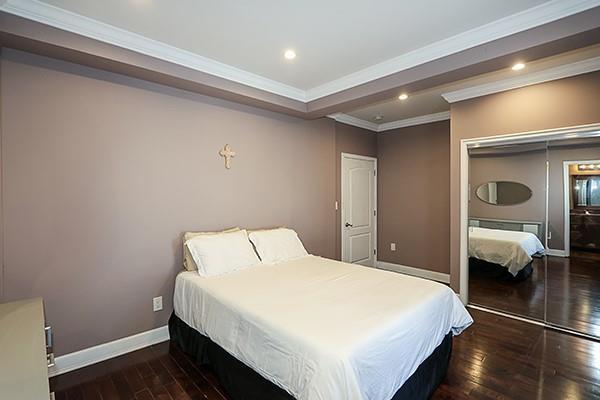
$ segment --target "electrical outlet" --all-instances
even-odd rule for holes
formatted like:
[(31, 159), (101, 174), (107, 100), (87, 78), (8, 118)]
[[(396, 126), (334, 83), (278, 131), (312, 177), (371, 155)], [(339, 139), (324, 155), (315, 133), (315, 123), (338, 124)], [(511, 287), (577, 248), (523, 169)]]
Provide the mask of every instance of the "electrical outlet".
[(392, 251), (396, 251), (396, 243), (390, 243), (390, 250)]
[(161, 311), (163, 308), (162, 300), (162, 296), (158, 296), (158, 297), (153, 298), (153, 310), (154, 312)]

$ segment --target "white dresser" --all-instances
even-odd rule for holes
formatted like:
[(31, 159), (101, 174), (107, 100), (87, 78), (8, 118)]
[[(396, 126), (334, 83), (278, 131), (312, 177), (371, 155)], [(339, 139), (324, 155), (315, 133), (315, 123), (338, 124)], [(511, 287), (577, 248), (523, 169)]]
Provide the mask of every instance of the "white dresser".
[(15, 400), (38, 400), (49, 399), (53, 397), (49, 391), (48, 365), (53, 362), (51, 329), (46, 327), (45, 322), (43, 300), (39, 298), (0, 304), (0, 398)]

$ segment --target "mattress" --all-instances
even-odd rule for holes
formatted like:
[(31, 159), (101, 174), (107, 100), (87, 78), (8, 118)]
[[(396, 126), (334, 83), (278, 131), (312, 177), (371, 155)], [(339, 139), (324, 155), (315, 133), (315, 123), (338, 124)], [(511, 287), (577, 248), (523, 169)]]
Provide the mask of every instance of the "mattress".
[(177, 276), (174, 298), (174, 312), (181, 320), (216, 343), (236, 358), (299, 400), (334, 399), (356, 399), (389, 400), (402, 385), (443, 340), (447, 333), (459, 334), (473, 322), (470, 316), (454, 292), (446, 286), (435, 282), (386, 271), (344, 263), (314, 256), (271, 265), (259, 265), (218, 277), (204, 278), (193, 272), (182, 272)]
[(543, 253), (545, 249), (543, 245), (538, 238), (534, 234), (527, 232), (501, 230), (475, 227), (469, 227), (469, 257), (474, 257), (478, 259), (506, 267), (513, 276), (517, 276), (518, 272), (532, 261), (532, 255), (538, 253)]

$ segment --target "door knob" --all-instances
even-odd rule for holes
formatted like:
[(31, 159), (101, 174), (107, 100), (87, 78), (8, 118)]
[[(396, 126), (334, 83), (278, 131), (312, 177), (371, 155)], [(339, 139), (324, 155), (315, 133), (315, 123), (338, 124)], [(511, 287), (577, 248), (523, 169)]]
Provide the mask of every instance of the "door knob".
[(345, 223), (345, 227), (353, 227), (353, 225), (347, 222)]

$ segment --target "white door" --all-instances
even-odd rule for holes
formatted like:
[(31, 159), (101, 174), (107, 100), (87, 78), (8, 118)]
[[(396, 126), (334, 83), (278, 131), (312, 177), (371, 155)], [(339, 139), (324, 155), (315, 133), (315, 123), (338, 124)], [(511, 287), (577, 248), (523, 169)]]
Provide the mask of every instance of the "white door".
[(374, 158), (354, 155), (343, 153), (341, 164), (341, 185), (342, 261), (370, 266), (374, 266), (376, 253), (376, 159)]

